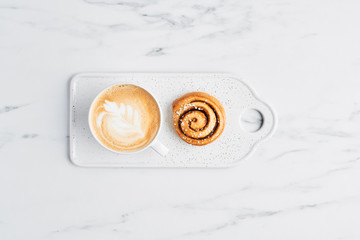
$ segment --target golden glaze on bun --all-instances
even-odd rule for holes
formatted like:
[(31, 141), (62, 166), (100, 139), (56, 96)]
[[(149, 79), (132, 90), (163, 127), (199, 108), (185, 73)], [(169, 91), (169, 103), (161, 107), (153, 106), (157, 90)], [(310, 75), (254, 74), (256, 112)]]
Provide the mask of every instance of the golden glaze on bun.
[(200, 92), (191, 92), (177, 99), (173, 103), (173, 124), (175, 130), (181, 139), (190, 144), (200, 146), (208, 144), (216, 140), (223, 132), (225, 125), (225, 110), (219, 101), (214, 97), (206, 93)]

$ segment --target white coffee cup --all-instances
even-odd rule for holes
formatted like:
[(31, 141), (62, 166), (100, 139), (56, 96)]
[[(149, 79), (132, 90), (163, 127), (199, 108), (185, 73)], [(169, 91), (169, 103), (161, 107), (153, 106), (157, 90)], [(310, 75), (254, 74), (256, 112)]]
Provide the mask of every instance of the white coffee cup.
[[(169, 149), (158, 140), (160, 131), (161, 131), (163, 123), (162, 119), (163, 119), (162, 111), (160, 105), (158, 101), (153, 94), (152, 94), (147, 90), (139, 86), (133, 85), (135, 84), (130, 84), (143, 89), (151, 95), (155, 101), (157, 105), (160, 115), (160, 119), (159, 128), (157, 132), (155, 137), (152, 140), (152, 141), (142, 148), (135, 151), (128, 152), (122, 151), (117, 151), (113, 149), (110, 148), (101, 142), (97, 137), (92, 127), (91, 122), (91, 110), (93, 106), (97, 101), (97, 100), (101, 94), (110, 88), (114, 87), (115, 85), (109, 87), (100, 92), (94, 99), (91, 104), (89, 109), (88, 118), (89, 127), (92, 134), (98, 143), (110, 151), (125, 155), (134, 154), (144, 151), (149, 148), (151, 147), (153, 149), (162, 156), (166, 156), (169, 151)], [(128, 85), (127, 83), (123, 85)]]

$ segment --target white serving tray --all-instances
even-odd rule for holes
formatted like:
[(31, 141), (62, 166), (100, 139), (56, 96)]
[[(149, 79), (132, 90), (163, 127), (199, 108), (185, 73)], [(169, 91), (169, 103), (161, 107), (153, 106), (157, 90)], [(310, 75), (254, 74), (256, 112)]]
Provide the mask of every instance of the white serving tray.
[[(70, 157), (72, 162), (77, 165), (87, 167), (225, 167), (232, 166), (250, 155), (255, 149), (259, 143), (269, 137), (274, 131), (276, 124), (276, 117), (271, 107), (257, 98), (252, 90), (238, 78), (230, 74), (216, 73), (82, 73), (73, 77), (70, 85)], [(112, 152), (106, 149), (95, 140), (90, 131), (88, 124), (88, 111), (91, 103), (98, 93), (111, 85), (128, 83), (138, 85), (148, 90), (159, 100), (163, 113), (163, 126), (158, 139), (169, 148), (170, 153), (164, 158), (150, 148), (142, 152), (129, 155), (124, 155)], [(217, 98), (222, 104), (226, 112), (226, 124), (223, 134), (214, 142), (204, 146), (194, 146), (186, 143), (180, 139), (173, 128), (172, 102), (186, 93), (195, 91), (207, 92)], [(248, 132), (243, 129), (240, 123), (241, 114), (248, 109), (256, 109), (262, 114), (264, 121), (262, 127), (256, 132)]]

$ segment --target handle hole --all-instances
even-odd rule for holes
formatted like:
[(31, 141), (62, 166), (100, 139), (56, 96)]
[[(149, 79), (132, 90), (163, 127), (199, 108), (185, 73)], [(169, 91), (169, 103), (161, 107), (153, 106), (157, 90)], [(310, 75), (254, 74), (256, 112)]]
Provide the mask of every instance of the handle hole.
[(248, 132), (255, 132), (259, 131), (262, 127), (264, 122), (264, 118), (260, 111), (259, 111), (255, 109), (247, 109), (247, 110), (243, 112), (243, 113), (240, 117), (240, 124), (243, 129)]

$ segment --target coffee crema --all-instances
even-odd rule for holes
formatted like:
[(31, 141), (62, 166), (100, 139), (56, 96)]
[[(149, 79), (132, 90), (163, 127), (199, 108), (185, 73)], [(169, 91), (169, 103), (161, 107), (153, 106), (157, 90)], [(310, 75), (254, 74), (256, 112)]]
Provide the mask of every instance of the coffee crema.
[(126, 84), (122, 85), (116, 85), (109, 88), (100, 93), (94, 101), (90, 109), (89, 115), (90, 127), (95, 136), (105, 147), (118, 152), (134, 152), (142, 149), (151, 143), (156, 136), (159, 130), (161, 119), (160, 109), (156, 101), (152, 95), (142, 88), (131, 84)]

